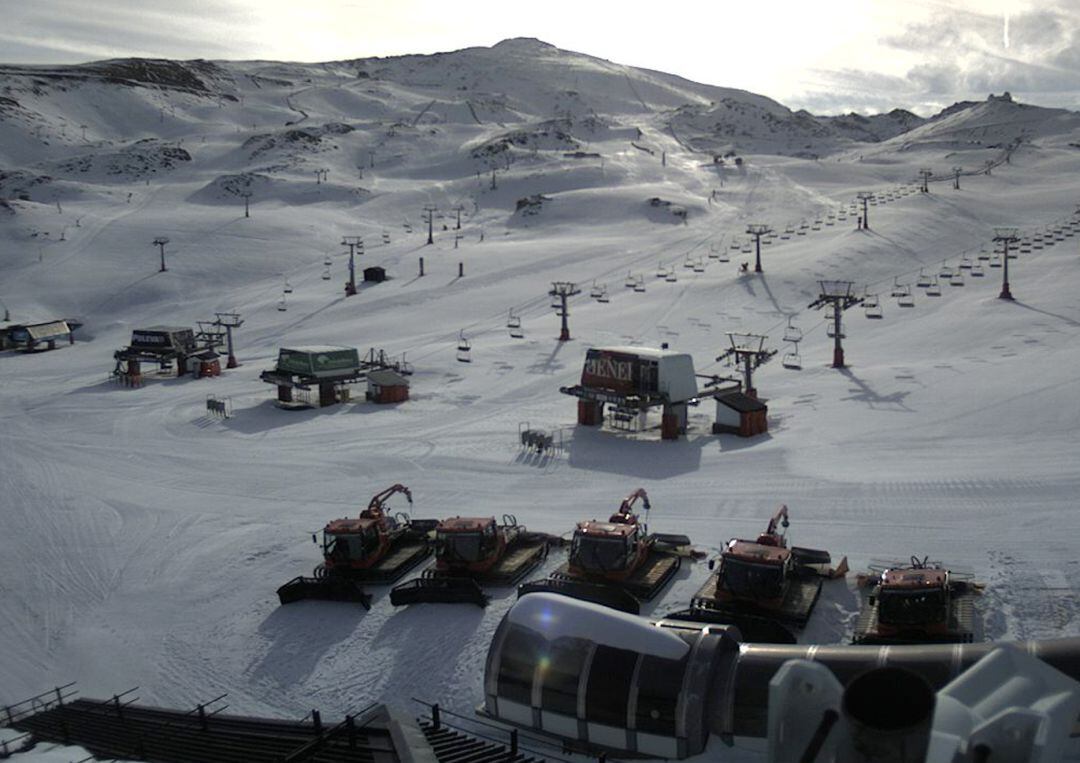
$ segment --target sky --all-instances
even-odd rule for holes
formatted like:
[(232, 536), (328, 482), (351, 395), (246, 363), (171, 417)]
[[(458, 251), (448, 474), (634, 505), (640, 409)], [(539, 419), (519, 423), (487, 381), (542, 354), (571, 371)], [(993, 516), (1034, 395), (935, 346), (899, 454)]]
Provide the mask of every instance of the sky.
[(1009, 91), (1019, 100), (1049, 106), (1080, 109), (1080, 0), (773, 0), (754, 2), (621, 3), (559, 0), (531, 4), (485, 0), (450, 3), (427, 0), (323, 0), (316, 2), (279, 0), (0, 0), (0, 61), (7, 63), (72, 63), (127, 56), (187, 58), (322, 61), (443, 51), (492, 44), (511, 37), (534, 37), (557, 46), (622, 63), (672, 73), (703, 83), (749, 90), (816, 113), (886, 111), (898, 107), (928, 114), (954, 102)]

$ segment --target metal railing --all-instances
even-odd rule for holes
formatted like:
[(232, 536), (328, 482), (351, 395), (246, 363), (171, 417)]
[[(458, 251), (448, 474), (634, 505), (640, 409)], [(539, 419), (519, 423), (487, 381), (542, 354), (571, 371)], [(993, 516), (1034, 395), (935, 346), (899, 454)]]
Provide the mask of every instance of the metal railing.
[(282, 763), (298, 763), (309, 760), (317, 754), (328, 743), (342, 736), (347, 737), (347, 745), (349, 749), (356, 749), (358, 745), (357, 732), (359, 728), (356, 723), (356, 719), (363, 717), (380, 704), (376, 702), (370, 704), (355, 714), (347, 714), (342, 722), (324, 732), (321, 721), (321, 716), (317, 710), (312, 710), (301, 722), (306, 721), (309, 716), (313, 719), (313, 725), (317, 735), (315, 739), (305, 742), (282, 758)]
[[(420, 717), (430, 721), (435, 731), (444, 727), (508, 748), (511, 757), (521, 753), (525, 753), (548, 760), (572, 763), (571, 759), (561, 756), (575, 751), (567, 749), (565, 745), (545, 738), (524, 733), (517, 729), (508, 728), (502, 725), (456, 713), (441, 707), (437, 704), (413, 697), (410, 700), (428, 708), (429, 715)], [(603, 753), (587, 756), (608, 763), (621, 763), (616, 759), (608, 757)], [(443, 715), (459, 720), (458, 724), (444, 720)], [(479, 731), (474, 727), (479, 727), (489, 730), (489, 734)], [(545, 750), (557, 750), (559, 754), (553, 754)], [(493, 736), (490, 732), (496, 732), (498, 736)]]
[(67, 700), (74, 698), (78, 692), (74, 687), (77, 682), (72, 682), (17, 702), (4, 706), (0, 712), (0, 725), (9, 727), (23, 718), (62, 705)]

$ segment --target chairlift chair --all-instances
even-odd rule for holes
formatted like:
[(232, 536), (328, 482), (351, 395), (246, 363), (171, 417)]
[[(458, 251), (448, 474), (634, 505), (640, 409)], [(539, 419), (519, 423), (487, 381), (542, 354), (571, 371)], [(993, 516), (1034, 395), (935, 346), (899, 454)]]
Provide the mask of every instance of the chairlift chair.
[(933, 297), (941, 296), (941, 290), (939, 281), (937, 276), (934, 276), (930, 285), (926, 288), (925, 295)]
[(328, 267), (323, 270), (322, 276), (322, 280), (331, 280), (331, 275), (330, 268)]
[(990, 254), (984, 246), (978, 254), (977, 259), (981, 261), (988, 261), (990, 258)]
[(867, 294), (863, 301), (863, 305), (866, 317), (872, 319), (879, 319), (883, 317), (883, 310), (878, 295), (874, 294)]
[(467, 363), (471, 363), (471, 346), (464, 333), (464, 329), (459, 332), (459, 337), (457, 345), (456, 358), (458, 362)]
[(658, 267), (656, 273), (656, 277), (661, 279), (666, 277), (667, 273), (667, 269), (663, 265), (662, 263), (658, 263)]
[(951, 286), (964, 286), (965, 284), (962, 270), (957, 270), (948, 281)]
[(637, 283), (637, 279), (629, 270), (626, 279), (624, 283), (626, 288), (634, 288)]
[(719, 262), (726, 263), (730, 261), (729, 256), (726, 249), (720, 249), (717, 258)]
[(599, 294), (596, 298), (597, 303), (605, 304), (609, 303), (610, 299), (607, 292), (606, 286), (602, 286)]
[(594, 281), (592, 287), (590, 291), (590, 298), (597, 299), (603, 295), (603, 288)]
[(797, 351), (797, 344), (796, 348), (784, 355), (781, 362), (783, 367), (793, 370), (802, 370), (801, 356)]
[(988, 264), (992, 268), (998, 268), (1002, 267), (1002, 259), (1000, 253), (995, 253)]
[(283, 292), (286, 294), (289, 294), (293, 292), (293, 289), (287, 277), (284, 282)]
[(332, 265), (332, 260), (331, 258), (328, 254), (324, 259), (323, 263), (325, 267), (329, 267), (328, 268)]
[(684, 265), (682, 266), (686, 269), (692, 269), (695, 265), (688, 254), (684, 260)]
[(524, 333), (521, 321), (521, 317), (510, 310), (507, 326), (510, 338), (519, 339), (524, 338)]
[(788, 323), (784, 330), (783, 341), (797, 343), (803, 339), (803, 333), (799, 327), (793, 324), (791, 316), (789, 318)]
[(892, 297), (897, 298), (901, 297), (910, 292), (909, 286), (900, 284), (899, 285), (898, 278), (894, 277), (894, 284), (892, 288), (891, 295)]
[[(836, 334), (836, 330), (835, 323), (830, 321), (827, 325), (826, 330), (827, 336), (831, 338), (835, 338)], [(841, 326), (840, 338), (842, 339), (846, 338), (846, 333)]]
[(284, 295), (280, 300), (277, 305), (277, 310), (280, 312), (285, 312), (287, 309), (287, 304)]
[(696, 273), (704, 273), (706, 268), (703, 260), (699, 258), (693, 265), (693, 271)]
[(677, 282), (677, 275), (676, 270), (673, 268), (666, 273), (665, 281), (669, 283), (673, 283)]
[(897, 298), (897, 305), (900, 307), (914, 307), (915, 303), (914, 296), (908, 286), (905, 294), (902, 295)]
[(719, 259), (720, 253), (719, 247), (715, 244), (710, 246), (710, 250), (708, 256), (711, 259)]
[(924, 288), (928, 287), (931, 283), (931, 279), (929, 275), (925, 274), (924, 270), (920, 269), (919, 275), (916, 282), (916, 286), (919, 288)]
[(636, 292), (641, 293), (646, 291), (646, 286), (643, 276), (638, 278), (634, 285), (633, 290)]
[(984, 270), (981, 264), (975, 263), (971, 270), (971, 276), (976, 277), (984, 277)]
[(959, 264), (959, 268), (963, 270), (964, 269), (970, 270), (972, 267), (972, 260), (968, 256), (964, 256), (961, 260)]

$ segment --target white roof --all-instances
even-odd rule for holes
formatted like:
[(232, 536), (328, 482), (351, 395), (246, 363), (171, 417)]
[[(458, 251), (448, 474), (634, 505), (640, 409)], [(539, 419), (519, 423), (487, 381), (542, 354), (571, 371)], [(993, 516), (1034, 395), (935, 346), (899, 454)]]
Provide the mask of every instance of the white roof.
[(686, 356), (690, 353), (677, 352), (669, 349), (664, 349), (636, 346), (606, 346), (591, 348), (600, 351), (620, 353), (655, 359), (678, 356)]
[(408, 385), (407, 379), (401, 374), (391, 369), (376, 369), (368, 372), (367, 379), (371, 382), (383, 386)]
[(344, 346), (326, 345), (307, 345), (301, 346), (282, 347), (281, 350), (304, 353), (313, 354), (340, 351), (356, 351), (356, 348)]

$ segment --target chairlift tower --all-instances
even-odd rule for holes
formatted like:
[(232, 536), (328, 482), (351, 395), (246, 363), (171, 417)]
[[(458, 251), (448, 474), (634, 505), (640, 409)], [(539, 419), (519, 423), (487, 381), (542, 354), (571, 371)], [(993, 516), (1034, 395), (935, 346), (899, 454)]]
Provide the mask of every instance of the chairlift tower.
[(771, 228), (765, 224), (749, 224), (747, 228), (746, 233), (755, 237), (756, 252), (754, 269), (756, 273), (763, 273), (761, 262), (761, 236), (765, 235), (771, 232)]
[(342, 245), (349, 246), (349, 278), (346, 284), (345, 290), (346, 296), (352, 296), (357, 294), (355, 275), (355, 259), (357, 248), (362, 256), (364, 246), (362, 237), (356, 236), (343, 236)]
[(924, 193), (929, 193), (928, 182), (929, 179), (934, 173), (929, 169), (924, 168), (919, 170), (919, 175), (921, 179), (921, 185), (920, 190)]
[(553, 282), (553, 288), (548, 294), (552, 297), (560, 300), (559, 312), (558, 313), (561, 318), (561, 328), (559, 341), (567, 341), (571, 339), (568, 327), (568, 308), (567, 301), (569, 297), (582, 293), (577, 285), (571, 282)]
[(230, 369), (238, 367), (238, 363), (235, 356), (232, 330), (243, 325), (243, 319), (241, 319), (239, 313), (215, 313), (216, 318), (215, 323), (224, 328), (226, 332), (227, 352), (227, 360), (226, 367)]
[(237, 195), (244, 199), (245, 207), (245, 218), (250, 218), (249, 207), (249, 201), (253, 193), (249, 190), (247, 191), (241, 192)]
[(160, 267), (159, 272), (166, 272), (167, 270), (165, 258), (165, 251), (164, 249), (165, 245), (169, 243), (169, 239), (166, 237), (158, 237), (153, 240), (153, 245), (158, 246), (160, 250)]
[(962, 171), (962, 167), (954, 167), (952, 168), (954, 175), (954, 190), (960, 190), (960, 175)]
[(437, 207), (433, 205), (426, 205), (423, 211), (422, 218), (428, 223), (428, 232), (427, 245), (430, 245), (434, 243), (433, 236), (433, 223), (435, 212), (437, 211)]
[(459, 204), (453, 208), (456, 213), (456, 219), (455, 230), (461, 230), (461, 214), (465, 207), (461, 204)]
[(868, 202), (874, 198), (874, 193), (869, 191), (861, 191), (857, 193), (857, 198), (862, 201), (863, 212), (861, 217), (862, 225), (862, 229), (867, 230), (870, 228), (868, 220)]
[(820, 280), (819, 284), (821, 290), (818, 298), (807, 307), (818, 310), (827, 305), (832, 307), (832, 317), (834, 321), (834, 351), (832, 368), (845, 368), (844, 352), (842, 345), (842, 312), (861, 303), (863, 299), (852, 295), (852, 281), (842, 281)]
[(1002, 289), (999, 295), (999, 299), (1014, 300), (1010, 288), (1008, 276), (1009, 244), (1019, 242), (1018, 228), (1011, 226), (1001, 226), (994, 229), (995, 234), (993, 240), (1003, 244), (1002, 267), (1003, 276)]
[(754, 334), (726, 332), (732, 346), (716, 358), (718, 362), (732, 357), (734, 364), (741, 367), (743, 375), (744, 394), (757, 400), (756, 390), (753, 385), (752, 377), (753, 371), (765, 363), (777, 354), (777, 350), (769, 350), (764, 348), (764, 343), (768, 336)]

